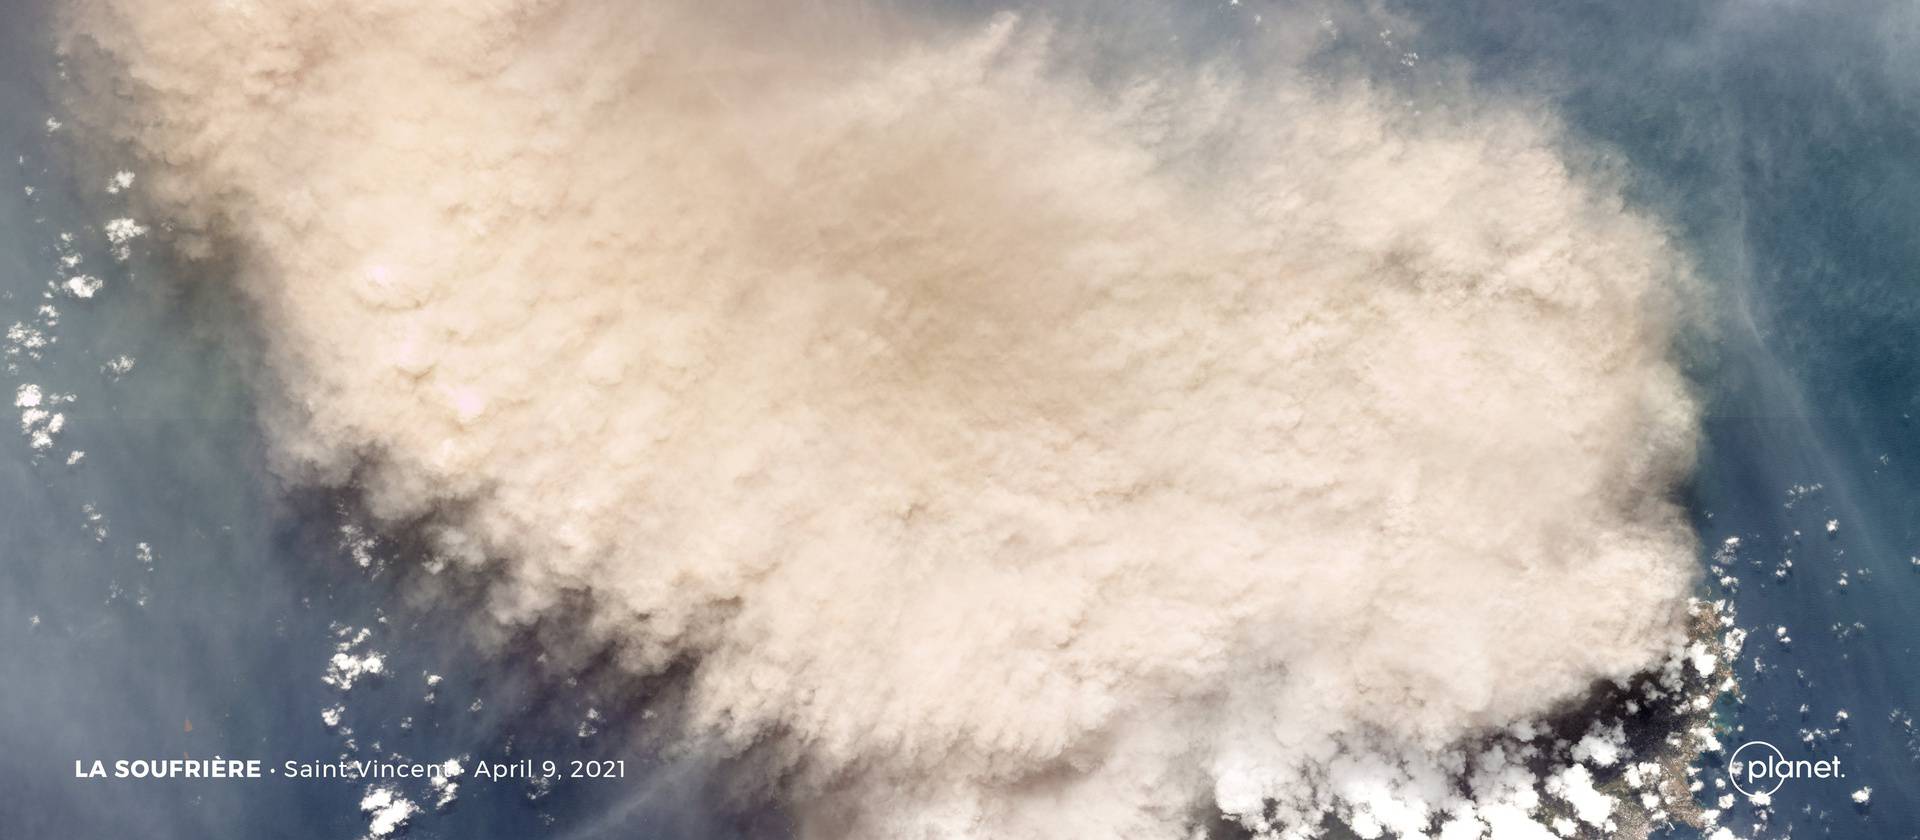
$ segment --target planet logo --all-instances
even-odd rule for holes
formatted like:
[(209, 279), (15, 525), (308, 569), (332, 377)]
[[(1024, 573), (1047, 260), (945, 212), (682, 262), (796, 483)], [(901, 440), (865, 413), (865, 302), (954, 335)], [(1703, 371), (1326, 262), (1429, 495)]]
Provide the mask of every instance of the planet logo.
[(1810, 778), (1828, 779), (1845, 778), (1840, 769), (1841, 760), (1837, 755), (1823, 760), (1787, 760), (1781, 750), (1766, 741), (1750, 741), (1737, 748), (1728, 760), (1728, 775), (1735, 789), (1750, 798), (1764, 801), (1781, 788), (1787, 780)]

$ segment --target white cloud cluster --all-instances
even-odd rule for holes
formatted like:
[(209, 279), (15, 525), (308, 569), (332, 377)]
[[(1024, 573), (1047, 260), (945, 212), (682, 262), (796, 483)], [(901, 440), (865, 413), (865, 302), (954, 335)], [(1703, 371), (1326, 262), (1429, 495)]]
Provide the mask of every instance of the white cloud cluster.
[[(1665, 494), (1692, 457), (1693, 407), (1667, 354), (1677, 261), (1655, 226), (1564, 164), (1550, 122), (1530, 109), (1475, 102), (1418, 117), (1371, 89), (1138, 56), (1132, 74), (1090, 70), (1077, 39), (1016, 16), (962, 24), (842, 2), (791, 9), (725, 2), (561, 0), (354, 3), (76, 0), (63, 27), (80, 124), (142, 153), (141, 186), (185, 248), (224, 247), (260, 319), (278, 391), (270, 421), (280, 467), (294, 481), (360, 482), (376, 515), (397, 521), (435, 515), (447, 558), (505, 560), (495, 615), (510, 622), (556, 609), (567, 592), (594, 594), (581, 633), (620, 643), (637, 669), (693, 661), (694, 734), (734, 749), (761, 743), (812, 837), (1184, 837), (1198, 807), (1280, 832), (1339, 812), (1371, 831), (1406, 835), (1445, 820), (1447, 777), (1470, 773), (1454, 746), (1650, 665), (1679, 640), (1692, 541)], [(1528, 819), (1533, 787), (1488, 775), (1486, 806), (1454, 821), (1458, 836)], [(1606, 816), (1581, 768), (1556, 783), (1588, 823)]]
[(359, 806), (368, 817), (369, 825), (366, 837), (370, 839), (394, 836), (419, 810), (417, 805), (390, 786), (368, 786)]

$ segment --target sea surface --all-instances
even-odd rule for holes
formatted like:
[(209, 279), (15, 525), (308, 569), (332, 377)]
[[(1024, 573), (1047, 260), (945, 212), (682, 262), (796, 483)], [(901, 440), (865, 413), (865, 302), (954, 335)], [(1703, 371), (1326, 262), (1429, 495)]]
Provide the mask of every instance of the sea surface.
[[(1622, 155), (1633, 200), (1658, 212), (1679, 230), (1710, 290), (1711, 326), (1688, 351), (1707, 410), (1704, 447), (1688, 499), (1706, 563), (1733, 538), (1732, 586), (1708, 583), (1704, 596), (1729, 599), (1751, 637), (1737, 670), (1745, 701), (1726, 710), (1730, 746), (1763, 739), (1794, 759), (1841, 758), (1845, 779), (1790, 781), (1774, 797), (1774, 818), (1762, 832), (1747, 818), (1728, 822), (1740, 835), (1902, 839), (1920, 836), (1920, 743), (1912, 717), (1920, 707), (1920, 262), (1920, 7), (1912, 3), (1681, 2), (1511, 3), (1475, 2), (1400, 5), (1420, 22), (1428, 56), (1464, 58), (1477, 85), (1550, 97), (1575, 132)], [(1873, 789), (1865, 808), (1850, 798), (1862, 786)]]
[[(71, 140), (42, 84), (55, 71), (34, 8), (7, 2), (0, 25), (0, 326), (7, 326), (0, 391), (12, 407), (0, 440), (0, 838), (355, 838), (368, 833), (368, 782), (156, 783), (72, 779), (75, 758), (261, 757), (454, 759), (468, 771), (452, 794), (411, 779), (390, 786), (415, 807), (409, 837), (710, 837), (782, 834), (780, 815), (732, 813), (711, 760), (652, 749), (646, 696), (598, 667), (556, 678), (529, 639), (482, 646), (463, 631), (471, 598), (411, 598), (405, 542), (363, 530), (349, 498), (285, 492), (268, 470), (246, 370), (254, 361), (239, 313), (193, 265), (171, 262), (148, 233), (110, 226), (139, 184), (81, 183), (63, 154)], [(1702, 597), (1728, 600), (1751, 637), (1737, 671), (1742, 699), (1722, 708), (1727, 747), (1763, 739), (1793, 758), (1841, 758), (1845, 779), (1789, 781), (1764, 821), (1738, 801), (1725, 821), (1740, 837), (1920, 838), (1920, 528), (1920, 11), (1912, 2), (1388, 2), (1407, 30), (1348, 34), (1350, 55), (1409, 92), (1459, 83), (1552, 106), (1582, 149), (1603, 151), (1634, 202), (1668, 222), (1704, 280), (1706, 322), (1682, 348), (1707, 410), (1699, 468), (1685, 494), (1701, 539)], [(474, 780), (476, 762), (522, 758), (625, 759), (625, 783)], [(1214, 38), (1252, 24), (1253, 2), (1205, 7)], [(70, 259), (99, 286), (61, 287)], [(1718, 757), (1701, 770), (1712, 802)]]

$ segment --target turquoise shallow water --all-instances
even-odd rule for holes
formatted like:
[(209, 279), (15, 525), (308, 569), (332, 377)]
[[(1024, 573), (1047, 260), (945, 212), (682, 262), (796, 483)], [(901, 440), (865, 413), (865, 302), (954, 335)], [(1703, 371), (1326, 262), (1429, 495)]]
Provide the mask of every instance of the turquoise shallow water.
[[(413, 822), (411, 837), (708, 837), (782, 833), (778, 815), (728, 813), (709, 762), (663, 759), (646, 748), (646, 698), (590, 666), (570, 685), (526, 665), (537, 644), (481, 651), (457, 631), (463, 603), (405, 599), (393, 543), (373, 546), (363, 567), (337, 499), (282, 500), (267, 470), (242, 371), (246, 343), (215, 327), (238, 317), (136, 240), (128, 261), (116, 260), (99, 225), (115, 199), (69, 175), (38, 84), (46, 68), (29, 24), (0, 34), (0, 320), (52, 340), (11, 360), (4, 393), (26, 383), (63, 396), (64, 426), (44, 451), (9, 432), (0, 453), (0, 837), (355, 837), (366, 830), (359, 783), (77, 783), (65, 769), (75, 757), (396, 754), (422, 760), (552, 754), (628, 759), (636, 783), (618, 786), (466, 782), (451, 808)], [(1628, 3), (1389, 3), (1414, 25), (1387, 57), (1364, 32), (1350, 55), (1393, 85), (1438, 84), (1434, 66), (1464, 66), (1478, 87), (1551, 102), (1579, 140), (1617, 153), (1633, 200), (1673, 224), (1709, 286), (1714, 324), (1686, 349), (1708, 411), (1702, 457), (1687, 499), (1703, 542), (1702, 569), (1728, 537), (1741, 541), (1725, 571), (1736, 583), (1703, 582), (1703, 595), (1730, 599), (1753, 638), (1738, 669), (1745, 700), (1723, 710), (1735, 741), (1765, 739), (1793, 757), (1841, 757), (1848, 778), (1790, 783), (1764, 826), (1741, 804), (1728, 823), (1744, 836), (1920, 837), (1920, 666), (1920, 427), (1920, 13), (1896, 3)], [(346, 652), (383, 659), (331, 726), (322, 717), (342, 696), (323, 680), (331, 657), (365, 628), (370, 636)], [(43, 298), (54, 263), (72, 253), (104, 283), (93, 299)], [(1207, 9), (1209, 37), (1226, 38), (1247, 11)], [(1871, 785), (1871, 805), (1857, 808), (1848, 794)]]

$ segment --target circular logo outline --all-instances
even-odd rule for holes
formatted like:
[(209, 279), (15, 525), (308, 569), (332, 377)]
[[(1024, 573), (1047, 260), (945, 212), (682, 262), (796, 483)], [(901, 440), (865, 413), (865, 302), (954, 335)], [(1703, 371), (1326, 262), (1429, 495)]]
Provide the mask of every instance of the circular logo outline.
[[(1734, 771), (1734, 766), (1739, 763), (1744, 769), (1744, 764), (1738, 760), (1738, 755), (1749, 747), (1757, 745), (1765, 747), (1773, 752), (1780, 762), (1785, 763), (1784, 753), (1777, 747), (1766, 741), (1755, 740), (1744, 743), (1730, 755), (1727, 763), (1729, 777), (1736, 791), (1751, 798), (1757, 795), (1741, 787), (1739, 778), (1740, 774)], [(1782, 787), (1787, 777), (1783, 775), (1777, 778), (1774, 786), (1763, 794), (1758, 795), (1770, 796)]]

